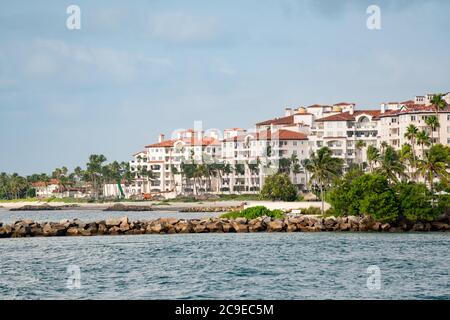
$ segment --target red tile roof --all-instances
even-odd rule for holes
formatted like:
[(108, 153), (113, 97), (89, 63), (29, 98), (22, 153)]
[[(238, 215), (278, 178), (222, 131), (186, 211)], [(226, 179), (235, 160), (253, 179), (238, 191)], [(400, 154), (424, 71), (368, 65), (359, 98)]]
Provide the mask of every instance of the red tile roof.
[(270, 130), (265, 131), (261, 131), (256, 133), (250, 133), (229, 138), (223, 140), (223, 142), (242, 141), (247, 137), (250, 136), (252, 140), (270, 140), (274, 139), (281, 140), (308, 140), (307, 134), (292, 131), (288, 130), (281, 130), (274, 131), (274, 135)]
[(35, 187), (45, 187), (49, 185), (59, 185), (60, 181), (57, 179), (51, 179), (47, 182), (40, 181), (32, 183), (32, 186)]
[(272, 119), (257, 123), (256, 125), (260, 126), (265, 125), (281, 125), (294, 124), (294, 117), (292, 114), (291, 116), (287, 116), (279, 118)]
[(313, 104), (315, 105), (311, 105), (306, 108), (320, 108), (325, 107), (329, 107), (331, 106), (327, 105)]
[(150, 148), (167, 147), (173, 147), (175, 140), (168, 140), (153, 144), (151, 144), (144, 147), (146, 148)]
[(354, 121), (356, 117), (356, 116), (363, 115), (368, 115), (375, 118), (382, 112), (378, 110), (358, 110), (351, 114), (349, 113), (351, 112), (344, 112), (329, 116), (321, 118), (316, 120), (316, 122), (329, 121)]
[(355, 105), (355, 103), (339, 102), (341, 103), (337, 103), (333, 105), (335, 106), (339, 106), (350, 105)]
[[(405, 104), (405, 107), (402, 108), (398, 110), (389, 110), (384, 113), (379, 115), (378, 118), (391, 116), (395, 116), (401, 114), (405, 114), (426, 113), (434, 113), (436, 112), (432, 105), (427, 105), (409, 104)], [(449, 105), (444, 109), (439, 111), (439, 113), (446, 113), (450, 112), (450, 105)]]
[(147, 148), (162, 148), (173, 147), (176, 142), (181, 141), (188, 145), (192, 146), (193, 145), (203, 146), (216, 145), (220, 145), (219, 141), (215, 139), (210, 137), (206, 137), (204, 138), (200, 141), (199, 139), (193, 137), (191, 138), (185, 138), (177, 140), (173, 139), (171, 140), (167, 140), (162, 142), (149, 145), (145, 146)]

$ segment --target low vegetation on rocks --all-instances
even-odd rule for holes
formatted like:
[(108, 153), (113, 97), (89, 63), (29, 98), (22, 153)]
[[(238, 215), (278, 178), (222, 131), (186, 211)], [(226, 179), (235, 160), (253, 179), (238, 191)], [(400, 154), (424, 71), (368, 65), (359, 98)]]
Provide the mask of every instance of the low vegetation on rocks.
[(221, 214), (221, 218), (227, 218), (231, 219), (242, 218), (253, 219), (264, 216), (272, 218), (283, 218), (285, 213), (281, 210), (271, 210), (267, 208), (264, 206), (254, 206), (256, 207), (252, 207), (239, 211), (229, 212), (222, 215)]

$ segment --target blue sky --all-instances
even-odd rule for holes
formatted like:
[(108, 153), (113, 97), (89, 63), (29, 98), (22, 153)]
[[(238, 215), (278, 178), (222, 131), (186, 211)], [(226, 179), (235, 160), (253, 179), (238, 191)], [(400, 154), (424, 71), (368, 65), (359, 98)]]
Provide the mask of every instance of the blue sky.
[[(54, 167), (84, 165), (90, 153), (104, 153), (109, 160), (129, 160), (131, 154), (142, 149), (144, 145), (155, 141), (159, 132), (171, 133), (173, 129), (193, 127), (194, 120), (202, 120), (204, 128), (250, 127), (256, 122), (281, 114), (284, 108), (316, 103), (355, 102), (360, 107), (375, 108), (383, 101), (406, 100), (419, 93), (450, 91), (450, 43), (447, 38), (450, 31), (450, 0), (417, 1), (412, 0), (370, 1), (255, 0), (227, 1), (91, 1), (45, 1), (1, 0), (0, 30), (0, 171), (28, 174), (35, 172), (50, 172)], [(71, 31), (66, 28), (66, 9), (71, 3), (81, 7), (81, 30)], [(381, 30), (373, 31), (366, 28), (366, 7), (376, 3), (381, 9)]]

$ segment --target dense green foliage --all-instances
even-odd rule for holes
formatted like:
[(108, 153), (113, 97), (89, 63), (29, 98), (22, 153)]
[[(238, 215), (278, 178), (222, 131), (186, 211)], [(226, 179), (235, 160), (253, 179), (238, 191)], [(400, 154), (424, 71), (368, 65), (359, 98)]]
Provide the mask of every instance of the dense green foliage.
[(405, 182), (390, 185), (387, 177), (379, 174), (362, 174), (356, 177), (354, 172), (346, 174), (342, 179), (335, 182), (333, 189), (328, 194), (327, 199), (331, 205), (333, 213), (338, 216), (343, 215), (368, 215), (381, 222), (392, 221), (402, 218), (412, 221), (423, 220), (432, 220), (439, 214), (443, 212), (446, 205), (449, 205), (442, 199), (438, 208), (433, 208), (431, 193), (423, 183)]
[(90, 187), (91, 195), (98, 199), (102, 195), (103, 185), (106, 183), (116, 183), (124, 181), (129, 183), (133, 180), (133, 176), (137, 174), (144, 174), (140, 168), (138, 173), (131, 173), (129, 163), (125, 162), (120, 163), (116, 161), (109, 163), (105, 163), (107, 159), (102, 155), (91, 155), (86, 165), (85, 171), (79, 167), (75, 168), (71, 173), (66, 167), (56, 168), (50, 176), (44, 173), (40, 174), (35, 174), (23, 177), (15, 173), (10, 175), (5, 173), (0, 173), (0, 199), (6, 200), (10, 200), (28, 198), (33, 198), (36, 194), (32, 184), (36, 182), (49, 183), (52, 179), (56, 179), (62, 190), (72, 187), (80, 187), (87, 184)]
[(291, 182), (289, 178), (286, 174), (282, 174), (278, 173), (267, 177), (263, 186), (261, 193), (262, 198), (266, 199), (284, 201), (295, 201), (297, 198), (297, 190), (295, 186)]
[(307, 171), (311, 172), (310, 183), (314, 183), (316, 189), (320, 190), (320, 195), (322, 203), (322, 213), (324, 213), (324, 193), (333, 179), (335, 179), (342, 172), (343, 168), (343, 160), (338, 158), (334, 157), (332, 151), (327, 147), (323, 147), (311, 155), (309, 160), (305, 166)]
[(398, 184), (395, 188), (397, 194), (398, 204), (401, 211), (401, 216), (411, 221), (422, 220), (433, 220), (439, 212), (439, 210), (434, 210), (431, 205), (431, 193), (425, 185), (421, 183), (413, 183), (404, 183)]
[(274, 218), (282, 218), (284, 214), (281, 210), (271, 210), (263, 206), (254, 206), (256, 207), (252, 207), (239, 211), (231, 212), (221, 215), (221, 218), (225, 218), (234, 219), (240, 217), (246, 218), (249, 219), (254, 219), (259, 217), (266, 216)]

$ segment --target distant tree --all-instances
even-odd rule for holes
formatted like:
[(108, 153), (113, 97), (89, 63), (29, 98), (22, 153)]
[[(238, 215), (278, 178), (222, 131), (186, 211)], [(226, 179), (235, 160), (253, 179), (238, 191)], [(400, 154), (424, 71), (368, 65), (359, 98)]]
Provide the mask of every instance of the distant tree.
[(432, 146), (434, 144), (433, 139), (433, 132), (439, 129), (440, 127), (439, 119), (437, 116), (433, 115), (431, 116), (430, 116), (425, 119), (425, 123), (427, 124), (430, 129), (430, 140)]
[(379, 159), (379, 165), (375, 172), (379, 174), (383, 175), (393, 183), (397, 183), (399, 181), (398, 177), (402, 178), (406, 177), (405, 167), (401, 161), (398, 153), (391, 146), (387, 146), (383, 151)]
[(400, 208), (400, 214), (409, 221), (426, 220), (430, 221), (434, 219), (439, 212), (433, 209), (431, 205), (431, 193), (425, 185), (420, 183), (401, 183), (395, 186), (395, 190), (397, 194), (398, 203)]
[(271, 175), (266, 178), (263, 187), (261, 191), (261, 196), (266, 199), (284, 201), (295, 201), (297, 197), (297, 190), (295, 186), (291, 182), (289, 178), (286, 174), (281, 174), (277, 174)]
[[(443, 94), (436, 94), (435, 96), (434, 94), (430, 102), (433, 107), (435, 111), (435, 115), (438, 120), (439, 118), (439, 111), (444, 110), (446, 107), (447, 109), (447, 104), (445, 100), (443, 98)], [(440, 132), (438, 129), (438, 140), (440, 144)]]
[(324, 212), (324, 190), (331, 182), (331, 181), (341, 173), (343, 168), (343, 160), (338, 158), (333, 157), (332, 152), (328, 147), (323, 147), (315, 153), (311, 154), (309, 163), (307, 164), (306, 168), (311, 174), (311, 181), (309, 182), (313, 182), (319, 187), (321, 198), (322, 204), (321, 208), (323, 214)]
[(375, 147), (371, 145), (370, 144), (367, 148), (366, 153), (367, 160), (369, 165), (369, 169), (371, 173), (372, 172), (374, 167), (374, 164), (376, 164), (379, 158), (379, 150)]
[(450, 147), (439, 144), (434, 144), (425, 154), (424, 159), (419, 160), (417, 168), (418, 168), (417, 173), (423, 176), (426, 181), (428, 182), (434, 204), (434, 178), (436, 177), (440, 178), (442, 183), (448, 186), (449, 180), (449, 174), (447, 170), (450, 165)]

